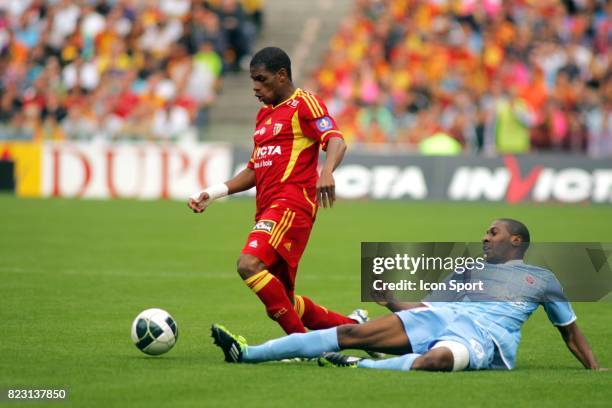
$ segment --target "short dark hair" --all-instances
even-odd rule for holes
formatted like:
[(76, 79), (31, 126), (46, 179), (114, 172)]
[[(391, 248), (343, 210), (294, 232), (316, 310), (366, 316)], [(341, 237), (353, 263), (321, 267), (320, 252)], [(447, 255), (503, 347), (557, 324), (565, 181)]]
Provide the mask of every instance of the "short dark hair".
[(524, 251), (529, 247), (530, 239), (530, 234), (528, 229), (525, 224), (517, 220), (508, 218), (502, 218), (497, 220), (505, 223), (511, 235), (518, 235), (521, 239), (521, 240), (524, 245)]
[(251, 68), (258, 66), (263, 65), (266, 70), (273, 73), (277, 73), (280, 69), (285, 68), (287, 72), (289, 79), (292, 80), (291, 63), (289, 56), (281, 49), (277, 47), (265, 47), (256, 53), (251, 60), (250, 65)]

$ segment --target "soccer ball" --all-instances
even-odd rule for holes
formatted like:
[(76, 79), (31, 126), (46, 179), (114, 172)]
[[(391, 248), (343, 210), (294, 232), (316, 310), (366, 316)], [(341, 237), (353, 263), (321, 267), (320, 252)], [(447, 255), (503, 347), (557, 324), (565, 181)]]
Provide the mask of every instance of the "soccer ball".
[(150, 355), (159, 355), (168, 352), (175, 344), (178, 338), (178, 328), (176, 323), (169, 313), (161, 309), (156, 308), (152, 308), (143, 311), (135, 318), (132, 324), (131, 335), (133, 341), (137, 348), (143, 352)]

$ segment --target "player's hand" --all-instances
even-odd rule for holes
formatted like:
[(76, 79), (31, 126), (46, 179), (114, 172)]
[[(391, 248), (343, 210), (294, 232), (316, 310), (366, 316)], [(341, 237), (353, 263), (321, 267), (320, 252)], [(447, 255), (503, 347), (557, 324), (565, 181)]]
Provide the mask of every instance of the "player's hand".
[(331, 208), (335, 200), (335, 182), (332, 173), (330, 172), (323, 171), (320, 176), (316, 184), (318, 205), (324, 208)]
[(379, 305), (387, 308), (390, 304), (395, 302), (396, 300), (391, 291), (385, 290), (376, 290), (372, 289), (370, 292), (370, 295), (375, 302)]
[(202, 192), (197, 198), (191, 197), (188, 200), (188, 207), (195, 213), (201, 213), (207, 208), (209, 200), (209, 194), (206, 192)]

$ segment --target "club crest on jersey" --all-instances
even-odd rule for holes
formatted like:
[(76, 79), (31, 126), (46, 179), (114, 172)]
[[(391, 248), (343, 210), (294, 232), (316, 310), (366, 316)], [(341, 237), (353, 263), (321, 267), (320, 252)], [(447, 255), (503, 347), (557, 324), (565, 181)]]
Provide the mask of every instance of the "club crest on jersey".
[(282, 129), (283, 125), (282, 123), (275, 123), (273, 129), (273, 135), (275, 136), (279, 134)]
[(257, 147), (255, 153), (255, 158), (257, 159), (262, 158), (268, 156), (277, 155), (281, 155), (281, 147), (277, 145), (272, 145), (268, 146), (265, 146)]
[(331, 119), (328, 117), (322, 117), (316, 121), (316, 125), (319, 131), (323, 132), (331, 129), (333, 125)]
[(252, 230), (253, 231), (262, 231), (267, 233), (270, 234), (273, 232), (274, 228), (276, 225), (276, 221), (270, 220), (259, 220), (254, 226)]

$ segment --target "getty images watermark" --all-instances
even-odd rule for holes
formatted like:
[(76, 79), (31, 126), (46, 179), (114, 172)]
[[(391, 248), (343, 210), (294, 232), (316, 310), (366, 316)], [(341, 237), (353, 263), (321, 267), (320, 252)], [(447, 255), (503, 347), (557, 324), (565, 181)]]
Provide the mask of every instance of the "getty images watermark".
[[(420, 272), (444, 271), (461, 275), (466, 271), (483, 271), (486, 266), (486, 259), (482, 257), (453, 257), (427, 256), (423, 253), (417, 256), (413, 256), (406, 253), (397, 253), (392, 257), (379, 256), (372, 259), (372, 274), (380, 275), (387, 271), (404, 272), (412, 276)], [(395, 282), (386, 282), (381, 278), (373, 281), (372, 287), (375, 291), (400, 290), (412, 291), (449, 290), (459, 292), (466, 290), (474, 290), (483, 291), (485, 287), (481, 279), (473, 282), (464, 282), (453, 278), (447, 281), (437, 282), (424, 279), (401, 279)]]
[(544, 302), (565, 301), (589, 301), (612, 300), (612, 243), (531, 243), (522, 256), (508, 261), (501, 262), (485, 257), (482, 243), (435, 242), (413, 243), (364, 242), (361, 249), (362, 301), (383, 301), (389, 299), (414, 302), (501, 301), (521, 302), (526, 301)]

